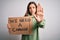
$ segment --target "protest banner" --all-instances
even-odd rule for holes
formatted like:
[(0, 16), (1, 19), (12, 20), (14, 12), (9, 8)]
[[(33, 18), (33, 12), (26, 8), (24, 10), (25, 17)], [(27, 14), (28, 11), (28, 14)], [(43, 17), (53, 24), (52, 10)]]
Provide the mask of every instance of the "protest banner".
[(26, 17), (9, 17), (8, 20), (8, 24), (10, 24), (11, 28), (9, 29), (9, 33), (12, 34), (21, 34), (28, 35), (32, 33), (32, 25), (33, 27), (32, 21), (32, 17), (30, 16)]

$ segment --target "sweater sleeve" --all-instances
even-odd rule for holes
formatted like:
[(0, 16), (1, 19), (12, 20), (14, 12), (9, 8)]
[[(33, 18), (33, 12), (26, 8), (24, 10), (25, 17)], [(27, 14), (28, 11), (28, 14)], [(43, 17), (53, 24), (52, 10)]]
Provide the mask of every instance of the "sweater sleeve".
[(33, 21), (33, 29), (40, 28), (38, 27), (43, 28), (44, 28), (45, 22), (47, 20), (43, 19), (45, 20), (42, 20), (39, 24), (34, 17), (34, 15), (32, 19)]
[(44, 28), (44, 27), (46, 20), (44, 18), (44, 20), (39, 23), (38, 22), (38, 27), (43, 28)]

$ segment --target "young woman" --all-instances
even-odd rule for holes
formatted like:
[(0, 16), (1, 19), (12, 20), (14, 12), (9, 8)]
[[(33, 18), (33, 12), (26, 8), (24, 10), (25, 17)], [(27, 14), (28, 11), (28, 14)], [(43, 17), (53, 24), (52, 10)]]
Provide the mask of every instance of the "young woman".
[[(32, 24), (33, 22), (33, 27), (32, 34), (30, 35), (22, 35), (22, 40), (39, 40), (39, 35), (38, 37), (39, 33), (38, 35), (38, 28), (41, 27), (42, 29), (45, 24), (45, 21), (43, 17), (43, 11), (41, 7), (37, 6), (35, 2), (29, 2), (28, 6), (27, 7), (27, 11), (25, 15), (23, 16), (32, 16), (32, 22), (33, 20)], [(9, 25), (9, 23), (7, 27), (10, 28), (11, 28)]]
[(39, 40), (39, 35), (38, 37), (39, 33), (38, 35), (38, 28), (41, 27), (42, 29), (45, 24), (45, 20), (43, 18), (43, 11), (41, 7), (39, 7), (40, 5), (38, 3), (38, 7), (35, 2), (30, 2), (27, 7), (27, 11), (25, 15), (26, 16), (32, 16), (32, 19), (33, 23), (32, 21), (33, 25), (33, 31), (32, 29), (33, 33), (30, 35), (22, 35), (22, 40)]

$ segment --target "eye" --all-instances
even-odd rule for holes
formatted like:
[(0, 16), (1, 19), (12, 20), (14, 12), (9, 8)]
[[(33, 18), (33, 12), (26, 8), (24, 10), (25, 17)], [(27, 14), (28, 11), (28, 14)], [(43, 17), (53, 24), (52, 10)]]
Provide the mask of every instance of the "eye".
[(33, 9), (35, 8), (34, 6)]
[(31, 7), (28, 8), (31, 9)]

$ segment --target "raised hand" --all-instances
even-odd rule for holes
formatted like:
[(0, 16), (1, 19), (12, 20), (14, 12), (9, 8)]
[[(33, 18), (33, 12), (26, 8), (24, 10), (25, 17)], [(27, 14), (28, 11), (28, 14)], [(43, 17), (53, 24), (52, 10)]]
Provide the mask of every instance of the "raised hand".
[(39, 3), (38, 3), (37, 7), (37, 11), (36, 15), (34, 14), (35, 19), (36, 17), (37, 22), (41, 22), (44, 18), (42, 17), (44, 16), (43, 13), (43, 9)]

